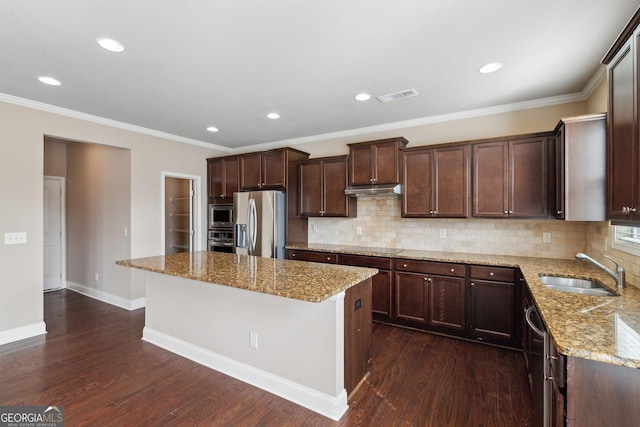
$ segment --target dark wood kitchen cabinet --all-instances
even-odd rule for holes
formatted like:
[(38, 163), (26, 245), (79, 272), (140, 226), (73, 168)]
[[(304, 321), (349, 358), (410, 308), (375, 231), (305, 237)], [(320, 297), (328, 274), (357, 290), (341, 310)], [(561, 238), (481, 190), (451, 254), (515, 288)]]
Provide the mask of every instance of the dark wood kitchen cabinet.
[(349, 157), (350, 161), (349, 186), (399, 184), (401, 165), (400, 151), (406, 146), (408, 142), (405, 138), (398, 137), (380, 140), (349, 144)]
[(555, 136), (555, 205), (552, 211), (555, 218), (573, 221), (605, 221), (606, 165), (606, 114), (592, 114), (561, 119), (554, 132)]
[(638, 55), (640, 31), (637, 27), (640, 21), (637, 12), (601, 62), (607, 65), (608, 82), (607, 167), (607, 190), (606, 213), (607, 219), (628, 222), (640, 222), (639, 182), (640, 178), (640, 136), (638, 130), (639, 118), (638, 114), (639, 66), (640, 55)]
[(393, 280), (392, 271), (392, 260), (389, 258), (347, 254), (339, 254), (339, 264), (344, 265), (374, 268), (378, 269), (378, 273), (372, 277), (372, 312), (374, 320), (383, 321), (389, 321), (391, 317), (392, 303), (392, 286)]
[(470, 184), (470, 178), (469, 145), (427, 149), (423, 148), (402, 150), (403, 163), (403, 174), (402, 217), (464, 218), (469, 216)]
[(211, 158), (207, 159), (208, 169), (208, 193), (209, 203), (233, 203), (233, 193), (240, 191), (239, 178), (239, 161), (238, 156), (228, 156), (226, 157)]
[(395, 260), (395, 317), (400, 320), (418, 325), (425, 324), (437, 329), (442, 328), (447, 330), (464, 331), (465, 327), (465, 266), (460, 264), (407, 260)]
[(548, 134), (537, 136), (477, 144), (473, 145), (473, 217), (493, 217), (502, 218), (506, 217), (537, 218), (548, 217), (548, 178), (547, 174), (548, 158)]
[(289, 148), (284, 148), (261, 152), (251, 153), (239, 155), (241, 187), (242, 191), (253, 190), (286, 190), (288, 186), (290, 169), (293, 168), (293, 174), (297, 173), (296, 166), (297, 162), (307, 159), (309, 155), (300, 151)]
[(344, 301), (345, 320), (344, 331), (344, 386), (348, 396), (354, 391), (371, 367), (372, 348), (371, 279), (368, 279), (346, 290)]
[(508, 268), (488, 266), (470, 266), (469, 293), (469, 333), (480, 340), (497, 340), (519, 345), (520, 343), (516, 319), (516, 312), (521, 305), (515, 302), (521, 300), (521, 294), (516, 290), (515, 273), (514, 268)]
[(287, 249), (286, 252), (286, 258), (293, 260), (306, 261), (323, 263), (338, 264), (338, 254), (334, 253), (325, 252), (317, 251), (310, 251)]
[(336, 217), (356, 217), (356, 199), (345, 195), (345, 190), (347, 186), (348, 172), (348, 161), (347, 156), (339, 156), (308, 160), (298, 164), (299, 182), (298, 200), (299, 204), (299, 215), (310, 217), (321, 217), (325, 216)]

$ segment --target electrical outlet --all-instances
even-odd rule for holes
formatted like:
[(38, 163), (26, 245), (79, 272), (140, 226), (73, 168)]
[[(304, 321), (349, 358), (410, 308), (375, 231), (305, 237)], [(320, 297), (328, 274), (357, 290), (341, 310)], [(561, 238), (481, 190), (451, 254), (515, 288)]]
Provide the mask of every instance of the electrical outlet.
[(551, 233), (549, 232), (543, 232), (543, 242), (546, 243), (550, 243), (551, 241)]
[(124, 237), (128, 237), (128, 227), (125, 226), (123, 231)]
[(318, 233), (318, 228), (317, 224), (314, 223), (312, 226), (312, 229), (313, 233)]
[(362, 228), (361, 226), (357, 226), (356, 229), (356, 235), (362, 235)]
[(250, 347), (256, 349), (258, 349), (258, 334), (254, 332), (250, 332)]
[(439, 238), (442, 239), (446, 239), (447, 234), (447, 230), (445, 229), (439, 229)]
[(27, 233), (25, 232), (14, 232), (12, 233), (5, 233), (5, 245), (24, 244), (28, 243), (27, 242)]
[(99, 273), (97, 272), (95, 272), (95, 281), (98, 282), (99, 280)]

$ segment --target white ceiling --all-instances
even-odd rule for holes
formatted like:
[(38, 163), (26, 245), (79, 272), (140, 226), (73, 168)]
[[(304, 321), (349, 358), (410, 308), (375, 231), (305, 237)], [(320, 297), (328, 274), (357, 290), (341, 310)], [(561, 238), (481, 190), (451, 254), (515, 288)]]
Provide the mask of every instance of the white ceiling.
[[(578, 93), (601, 71), (600, 60), (639, 5), (639, 0), (230, 0), (1, 0), (0, 5), (0, 86), (1, 100), (21, 102), (17, 97), (175, 135), (184, 140), (193, 140), (231, 148), (298, 139), (351, 130)], [(420, 96), (386, 104), (373, 100), (359, 103), (352, 98), (361, 91), (375, 96), (415, 88)], [(127, 50), (120, 54), (105, 51), (96, 44), (97, 37), (111, 37), (125, 43)], [(482, 75), (476, 71), (482, 65), (496, 60), (505, 64), (497, 73)], [(45, 74), (63, 82), (59, 87), (45, 86), (36, 79)], [(278, 121), (265, 118), (272, 110), (282, 115)], [(217, 134), (206, 131), (207, 125), (219, 127)]]

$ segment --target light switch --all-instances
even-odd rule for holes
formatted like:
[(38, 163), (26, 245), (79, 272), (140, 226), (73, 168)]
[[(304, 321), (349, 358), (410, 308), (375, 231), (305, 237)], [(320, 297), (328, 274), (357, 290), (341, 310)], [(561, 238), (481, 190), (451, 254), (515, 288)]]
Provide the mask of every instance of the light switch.
[(543, 232), (543, 242), (546, 243), (550, 243), (551, 241), (551, 233), (549, 232)]

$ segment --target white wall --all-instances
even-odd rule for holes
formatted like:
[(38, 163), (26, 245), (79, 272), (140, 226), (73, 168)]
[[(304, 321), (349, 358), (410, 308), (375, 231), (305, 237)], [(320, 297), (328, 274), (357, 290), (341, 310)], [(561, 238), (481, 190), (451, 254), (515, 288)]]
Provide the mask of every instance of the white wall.
[[(0, 245), (0, 330), (0, 342), (7, 336), (20, 338), (25, 329), (43, 322), (43, 197), (44, 135), (50, 135), (59, 138), (131, 149), (131, 226), (129, 235), (131, 258), (161, 254), (161, 171), (167, 171), (202, 176), (202, 183), (206, 182), (206, 157), (227, 154), (220, 151), (196, 146), (53, 113), (0, 102), (0, 194), (2, 201), (0, 212), (0, 238), (7, 232), (27, 231), (28, 243), (23, 245)], [(131, 272), (130, 299), (144, 297), (144, 284), (138, 276)], [(206, 230), (206, 187), (202, 188), (201, 230)]]

